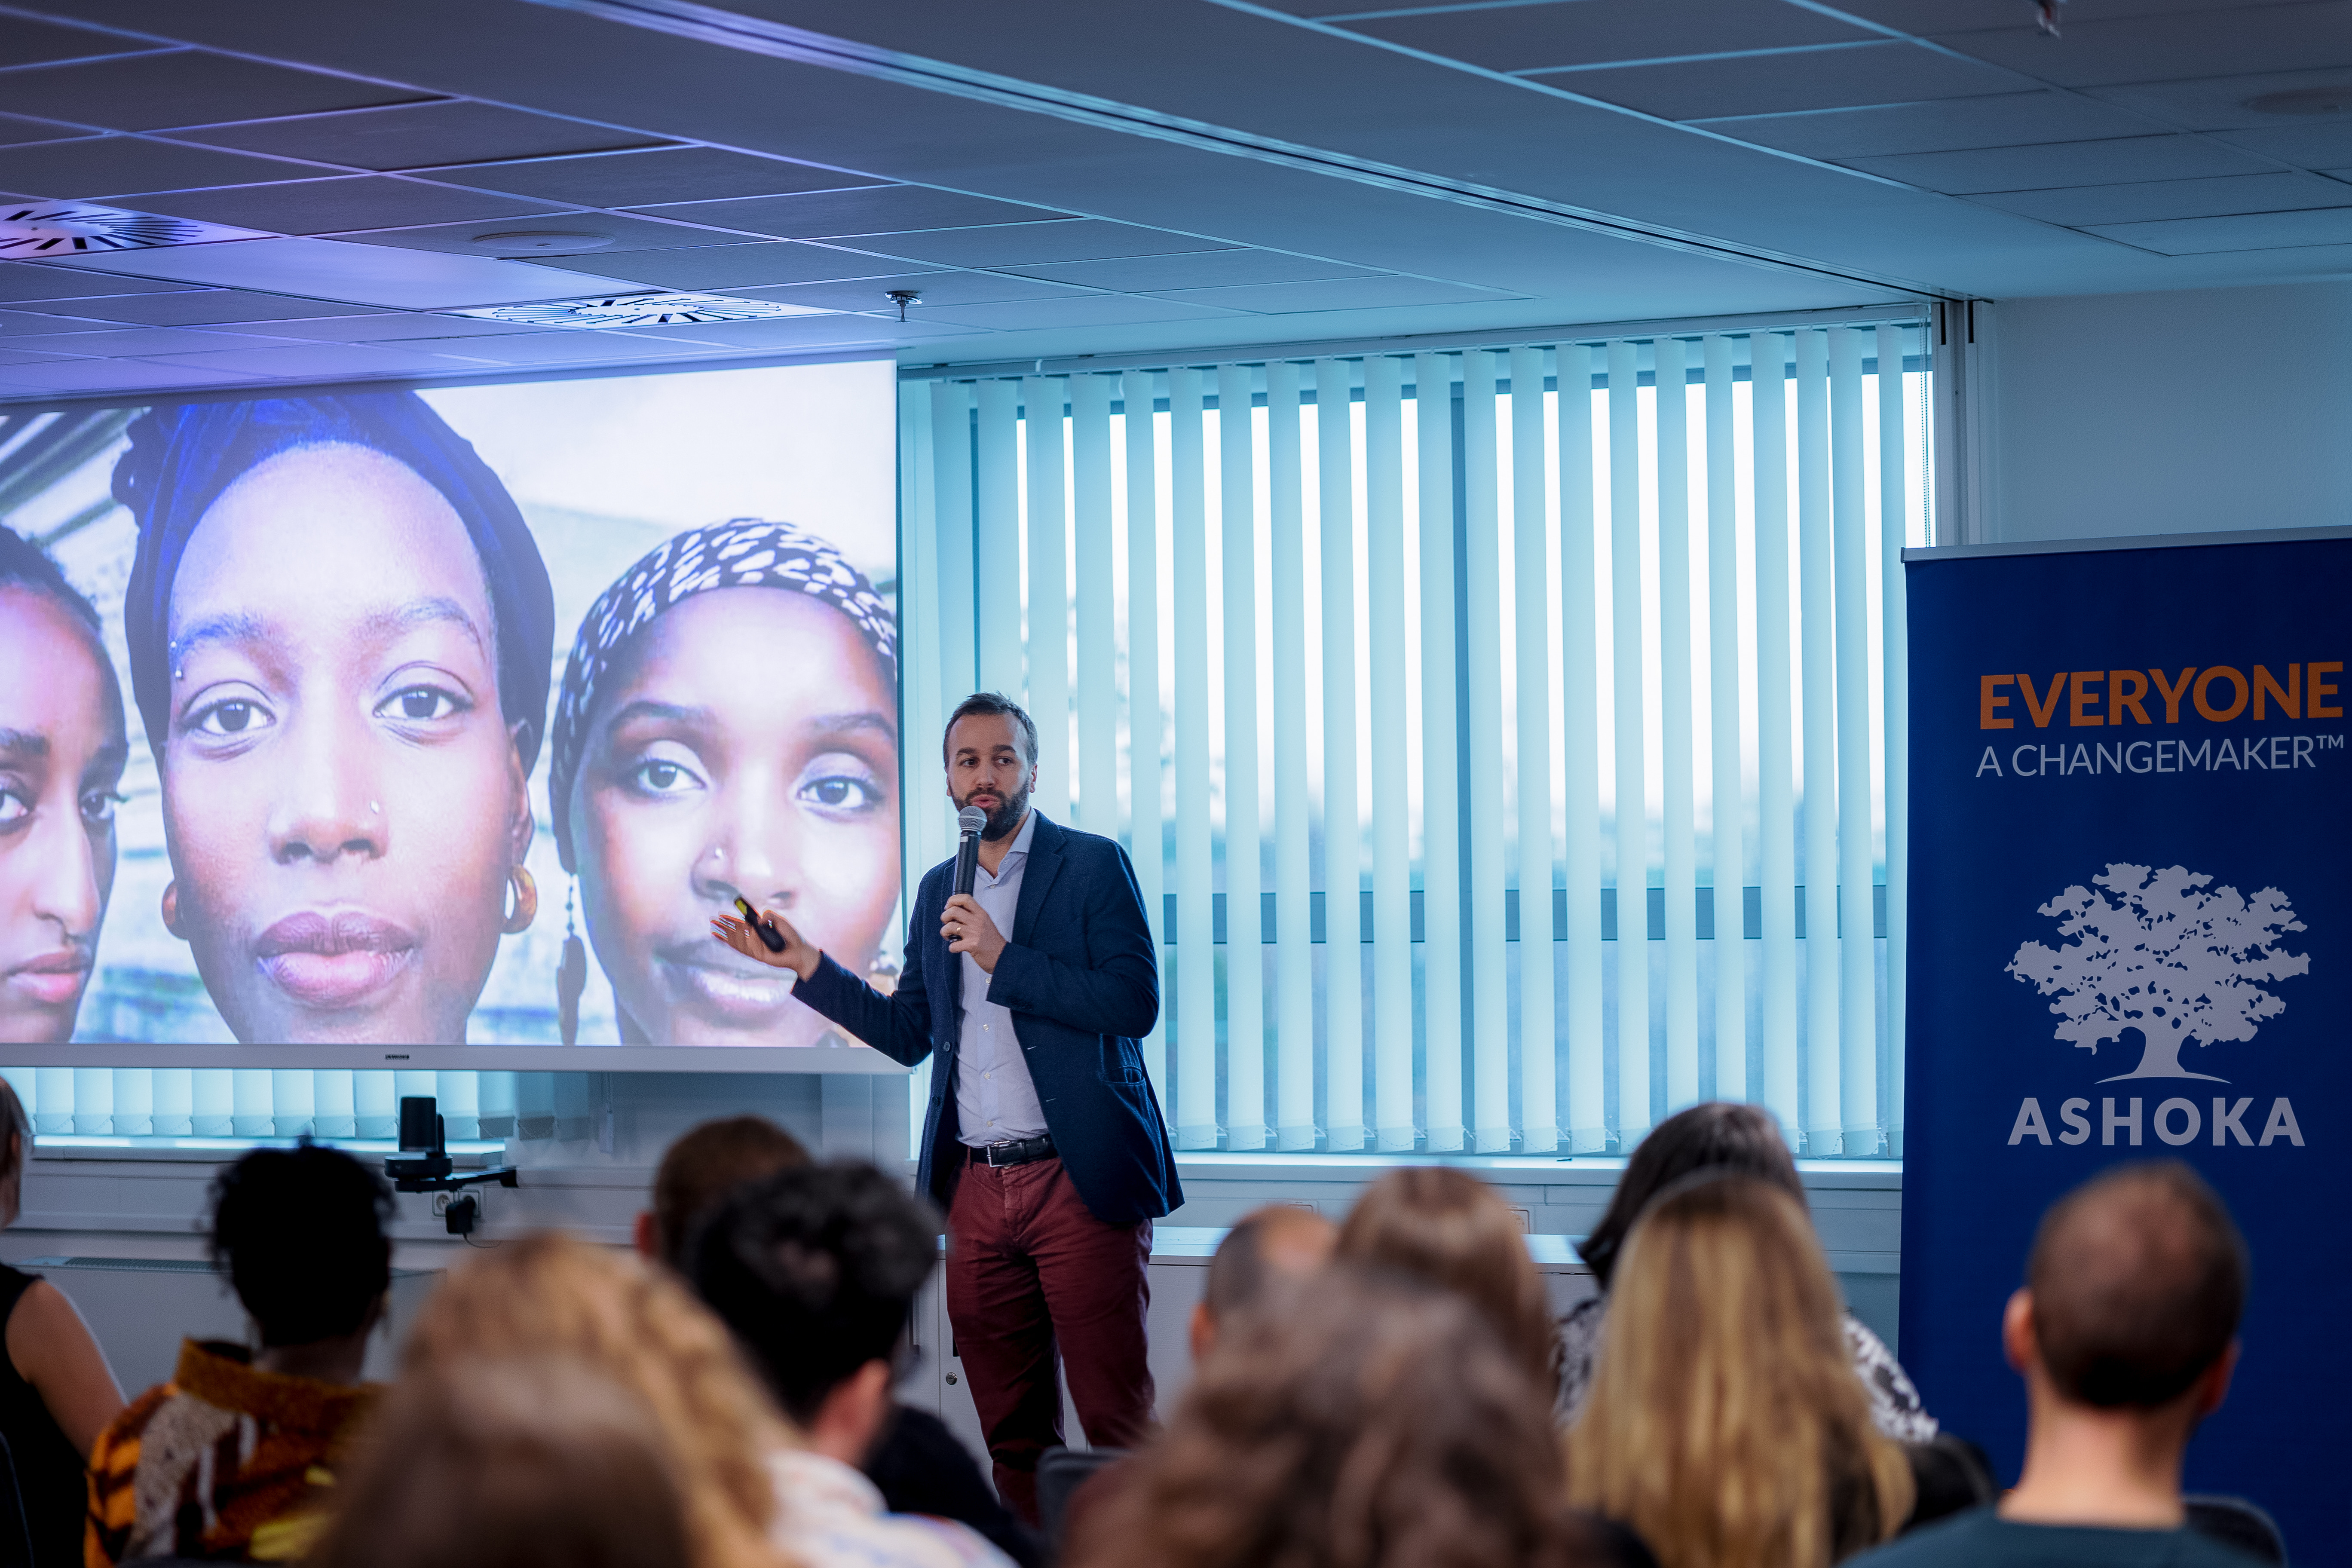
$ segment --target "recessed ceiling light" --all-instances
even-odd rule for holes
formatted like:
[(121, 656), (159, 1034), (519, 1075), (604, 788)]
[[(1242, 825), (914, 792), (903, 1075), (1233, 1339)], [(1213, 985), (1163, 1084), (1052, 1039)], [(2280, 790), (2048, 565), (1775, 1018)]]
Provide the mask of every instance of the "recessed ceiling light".
[(520, 230), (480, 234), (473, 237), (470, 242), (475, 247), (503, 257), (542, 255), (578, 254), (607, 247), (615, 243), (612, 236), (579, 231), (544, 230)]
[(698, 293), (659, 291), (531, 304), (495, 306), (455, 310), (448, 314), (547, 328), (601, 329), (725, 322), (839, 312), (762, 300)]
[(73, 202), (0, 202), (0, 257), (15, 259), (37, 259), (115, 251), (163, 247), (263, 237), (258, 231)]
[(2256, 112), (2284, 116), (2314, 116), (2352, 112), (2352, 84), (2305, 89), (2263, 94), (2246, 100), (2244, 107)]

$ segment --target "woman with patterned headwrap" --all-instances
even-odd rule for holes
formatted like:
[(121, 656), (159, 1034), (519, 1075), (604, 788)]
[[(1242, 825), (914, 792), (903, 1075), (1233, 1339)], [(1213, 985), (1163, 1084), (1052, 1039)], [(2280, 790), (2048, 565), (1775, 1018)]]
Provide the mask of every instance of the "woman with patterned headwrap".
[(820, 1043), (830, 1026), (791, 996), (790, 976), (710, 942), (709, 921), (740, 896), (761, 908), (787, 910), (802, 930), (847, 963), (870, 969), (887, 929), (899, 882), (896, 629), (890, 608), (831, 545), (792, 526), (742, 519), (675, 536), (638, 562), (596, 601), (583, 621), (564, 675), (551, 741), (550, 795), (561, 862), (577, 876), (591, 942), (614, 990), (624, 1044), (801, 1046)]
[(164, 924), (188, 943), (212, 998), (240, 1041), (459, 1044), (504, 934), (530, 925), (538, 898), (523, 862), (534, 830), (525, 782), (540, 745), (552, 649), (553, 605), (545, 566), (515, 504), (481, 458), (413, 393), (331, 395), (160, 407), (139, 419), (113, 482), (140, 528), (125, 615), (133, 692), (159, 771), (173, 879), (163, 897)]

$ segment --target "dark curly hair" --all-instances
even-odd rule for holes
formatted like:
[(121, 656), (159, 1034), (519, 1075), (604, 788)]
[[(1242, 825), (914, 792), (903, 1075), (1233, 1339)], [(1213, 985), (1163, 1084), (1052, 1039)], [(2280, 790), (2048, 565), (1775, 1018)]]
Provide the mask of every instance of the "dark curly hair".
[(1066, 1563), (1070, 1568), (1559, 1568), (1607, 1555), (1591, 1549), (1591, 1527), (1564, 1510), (1562, 1471), (1547, 1399), (1472, 1306), (1392, 1275), (1336, 1266), (1306, 1281), (1275, 1310), (1238, 1318), (1202, 1365), (1164, 1436), (1139, 1457), (1120, 1485), (1077, 1517)]
[(390, 1244), (383, 1230), (393, 1213), (393, 1195), (382, 1178), (349, 1155), (330, 1148), (303, 1144), (293, 1149), (255, 1149), (221, 1173), (213, 1185), (212, 1257), (216, 1268), (226, 1274), (268, 1348), (313, 1343), (358, 1332), (390, 1284)]

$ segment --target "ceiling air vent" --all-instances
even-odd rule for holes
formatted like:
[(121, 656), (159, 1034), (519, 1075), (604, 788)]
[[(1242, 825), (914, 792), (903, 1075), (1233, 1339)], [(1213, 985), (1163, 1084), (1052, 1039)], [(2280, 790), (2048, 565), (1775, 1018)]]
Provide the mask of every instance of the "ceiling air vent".
[(260, 237), (256, 231), (181, 218), (139, 213), (74, 202), (0, 201), (0, 258), (21, 260), (180, 246)]
[(715, 323), (834, 313), (807, 307), (717, 295), (671, 291), (596, 297), (543, 303), (494, 306), (454, 310), (448, 314), (545, 328), (602, 329)]

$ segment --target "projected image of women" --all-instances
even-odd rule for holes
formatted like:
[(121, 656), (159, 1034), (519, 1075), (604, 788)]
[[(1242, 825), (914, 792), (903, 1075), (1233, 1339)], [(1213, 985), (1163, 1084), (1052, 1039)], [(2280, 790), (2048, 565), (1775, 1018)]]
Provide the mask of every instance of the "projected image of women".
[(10, 672), (0, 683), (0, 1044), (63, 1043), (72, 1035), (115, 877), (117, 856), (113, 809), (127, 755), (124, 708), (117, 678), (101, 643), (99, 615), (40, 550), (8, 529), (0, 528), (0, 670)]
[(562, 864), (577, 875), (591, 942), (614, 990), (624, 1044), (803, 1046), (819, 1043), (829, 1026), (790, 996), (789, 977), (709, 941), (709, 920), (739, 897), (782, 910), (845, 963), (870, 968), (886, 934), (899, 879), (895, 625), (888, 606), (830, 544), (787, 525), (740, 520), (677, 536), (642, 559), (592, 605), (573, 647), (554, 717), (549, 790)]
[(520, 511), (489, 468), (417, 397), (403, 393), (330, 395), (156, 408), (135, 423), (113, 483), (140, 531), (125, 613), (133, 692), (158, 762), (173, 882), (163, 897), (165, 926), (187, 942), (215, 1005), (242, 1042), (459, 1044), (504, 934), (528, 927), (538, 900), (523, 861), (534, 830), (525, 785), (544, 724), (554, 625), (549, 576)]

